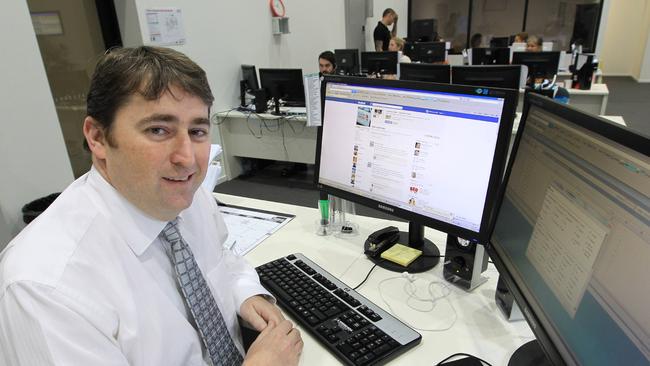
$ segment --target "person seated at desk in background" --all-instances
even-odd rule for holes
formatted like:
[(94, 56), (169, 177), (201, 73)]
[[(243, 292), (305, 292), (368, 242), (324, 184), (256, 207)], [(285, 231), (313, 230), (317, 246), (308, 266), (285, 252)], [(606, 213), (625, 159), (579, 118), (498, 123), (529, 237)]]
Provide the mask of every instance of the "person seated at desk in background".
[[(382, 18), (378, 23), (374, 30), (373, 35), (374, 43), (375, 47), (375, 51), (379, 52), (382, 51), (388, 51), (389, 43), (392, 37), (396, 36), (397, 32), (397, 27), (398, 15), (392, 8), (388, 8), (383, 11)], [(387, 28), (392, 25), (392, 31)]]
[(336, 59), (334, 53), (330, 51), (325, 51), (320, 54), (318, 58), (319, 68), (319, 72), (321, 75), (331, 75), (336, 73)]
[(473, 48), (478, 48), (482, 47), (483, 42), (483, 38), (481, 33), (476, 33), (471, 37), (470, 42), (470, 47)]
[[(0, 257), (0, 365), (210, 365), (297, 364), (303, 345), (300, 334), (283, 316), (259, 281), (257, 274), (245, 260), (222, 248), (228, 231), (212, 193), (200, 187), (207, 169), (211, 141), (209, 111), (214, 99), (204, 71), (186, 56), (170, 48), (144, 47), (113, 49), (99, 60), (92, 78), (87, 100), (87, 115), (83, 123), (83, 131), (93, 164), (90, 171), (75, 181), (35, 220), (10, 242)], [(237, 314), (261, 333), (245, 355), (237, 320)]]
[(395, 52), (399, 52), (400, 57), (399, 58), (398, 63), (411, 63), (411, 61), (410, 57), (404, 54), (403, 51), (405, 43), (403, 39), (399, 37), (392, 37), (389, 43), (388, 51)]
[(526, 43), (528, 39), (528, 33), (526, 32), (519, 32), (521, 33), (517, 33), (514, 38), (514, 43)]
[(537, 37), (537, 36), (532, 35), (528, 37), (526, 51), (529, 52), (540, 52), (542, 51), (542, 47), (543, 41), (541, 37)]

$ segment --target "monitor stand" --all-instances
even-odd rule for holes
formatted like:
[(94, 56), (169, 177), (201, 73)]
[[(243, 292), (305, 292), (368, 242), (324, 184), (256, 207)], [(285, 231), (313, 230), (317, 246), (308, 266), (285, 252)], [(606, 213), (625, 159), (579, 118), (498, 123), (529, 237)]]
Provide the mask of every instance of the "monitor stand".
[[(398, 243), (404, 244), (408, 244), (408, 246), (423, 251), (422, 255), (412, 262), (409, 266), (405, 267), (393, 262), (385, 260), (379, 256), (375, 258), (368, 257), (372, 262), (385, 269), (396, 272), (402, 272), (407, 271), (410, 273), (417, 273), (424, 272), (436, 266), (440, 259), (440, 251), (434, 243), (424, 237), (424, 225), (409, 222), (409, 233), (400, 231)], [(370, 244), (370, 240), (366, 240), (363, 250), (367, 250)]]
[(532, 340), (519, 347), (513, 354), (508, 362), (508, 366), (552, 366), (552, 363), (547, 358), (537, 340)]

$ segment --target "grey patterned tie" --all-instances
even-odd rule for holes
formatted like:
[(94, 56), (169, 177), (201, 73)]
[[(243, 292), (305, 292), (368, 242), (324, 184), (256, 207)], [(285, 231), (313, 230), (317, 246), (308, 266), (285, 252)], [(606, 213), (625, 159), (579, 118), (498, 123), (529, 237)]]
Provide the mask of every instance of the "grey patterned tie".
[(176, 271), (177, 279), (187, 304), (197, 325), (200, 334), (208, 351), (213, 364), (227, 366), (242, 364), (242, 356), (236, 347), (229, 333), (223, 317), (213, 296), (199, 268), (189, 247), (180, 234), (178, 227), (178, 218), (167, 224), (160, 235), (161, 239), (170, 244), (171, 250), (169, 254)]

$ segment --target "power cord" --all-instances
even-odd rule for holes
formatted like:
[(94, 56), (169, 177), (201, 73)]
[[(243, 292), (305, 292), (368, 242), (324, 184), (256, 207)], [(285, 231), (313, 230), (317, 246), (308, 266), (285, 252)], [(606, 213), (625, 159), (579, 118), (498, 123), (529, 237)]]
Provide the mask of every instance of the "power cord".
[(378, 262), (373, 265), (373, 266), (369, 271), (363, 281), (353, 288), (353, 290), (356, 290), (364, 284), (368, 279), (373, 270), (378, 266), (376, 265), (380, 262)]
[(465, 353), (455, 353), (436, 364), (436, 366), (443, 366), (445, 362), (455, 357), (461, 356), (465, 356), (472, 359), (476, 360), (482, 363), (483, 365), (492, 366), (491, 364), (484, 360), (478, 357)]

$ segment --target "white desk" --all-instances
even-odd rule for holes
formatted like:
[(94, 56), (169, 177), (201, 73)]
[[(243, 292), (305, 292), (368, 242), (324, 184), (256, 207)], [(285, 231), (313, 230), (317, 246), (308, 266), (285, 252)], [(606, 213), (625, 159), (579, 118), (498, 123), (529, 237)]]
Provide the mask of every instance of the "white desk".
[[(615, 116), (601, 115), (600, 117), (604, 118), (608, 120), (623, 126), (627, 126), (622, 116)], [(515, 135), (518, 129), (520, 122), (522, 114), (521, 112), (516, 112), (516, 115), (513, 124), (512, 134)]]
[[(507, 322), (496, 307), (494, 297), (498, 274), (491, 263), (484, 275), (490, 277), (488, 281), (470, 293), (450, 285), (452, 292), (448, 298), (459, 316), (452, 328), (441, 332), (418, 331), (422, 336), (422, 343), (390, 362), (391, 365), (432, 365), (454, 353), (463, 352), (480, 357), (494, 365), (505, 365), (512, 354), (519, 346), (534, 338), (526, 321)], [(318, 220), (318, 210), (309, 208), (227, 195), (217, 194), (218, 199), (224, 203), (294, 214), (293, 220), (246, 255), (247, 260), (254, 266), (297, 252), (302, 253), (342, 281), (353, 286), (361, 282), (372, 266), (371, 262), (362, 255), (364, 239), (372, 232), (388, 225), (395, 225), (406, 231), (408, 226), (403, 223), (356, 216), (354, 220), (360, 227), (360, 235), (343, 239), (332, 236), (321, 237), (314, 234), (315, 224)], [(404, 278), (384, 284), (382, 292), (395, 310), (408, 322), (423, 328), (442, 328), (449, 325), (454, 312), (445, 298), (438, 301), (433, 311), (429, 313), (416, 312), (402, 305), (405, 297), (402, 287)], [(301, 360), (302, 365), (328, 365), (339, 364), (338, 360), (326, 351), (306, 330), (301, 329), (305, 345)], [(379, 296), (378, 285), (381, 280), (400, 275), (377, 267), (358, 292), (384, 309), (389, 311)], [(426, 228), (425, 236), (435, 242), (444, 255), (446, 234)], [(431, 272), (415, 275), (446, 283), (442, 276), (442, 264), (438, 264)], [(427, 286), (423, 281), (417, 281), (418, 286)]]
[(226, 178), (229, 180), (239, 176), (242, 172), (241, 164), (238, 158), (243, 157), (315, 164), (315, 150), (317, 135), (317, 127), (306, 127), (306, 117), (289, 116), (281, 117), (270, 114), (264, 114), (246, 113), (238, 111), (216, 113), (217, 121), (223, 149), (223, 158)]
[[(570, 105), (587, 112), (598, 115), (604, 115), (605, 113), (608, 99), (609, 91), (606, 84), (592, 84), (592, 88), (589, 90), (571, 89), (567, 89), (570, 95), (569, 105)], [(517, 108), (517, 112), (521, 112), (523, 108), (524, 98), (524, 90), (520, 89), (519, 99)]]

